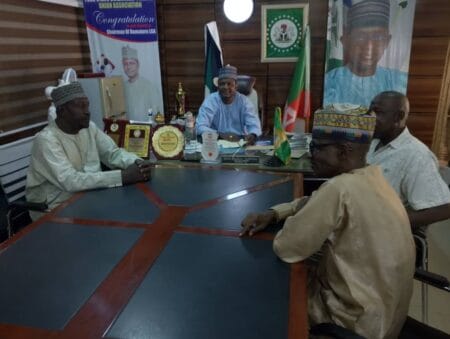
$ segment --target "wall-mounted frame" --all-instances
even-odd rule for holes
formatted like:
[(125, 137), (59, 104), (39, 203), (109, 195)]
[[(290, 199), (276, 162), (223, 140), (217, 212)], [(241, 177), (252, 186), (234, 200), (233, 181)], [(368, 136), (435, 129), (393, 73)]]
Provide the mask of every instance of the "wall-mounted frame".
[(300, 52), (300, 44), (303, 33), (308, 21), (308, 11), (309, 7), (306, 2), (301, 4), (261, 5), (261, 12), (262, 17), (261, 21), (262, 25), (261, 32), (261, 62), (292, 62), (296, 61)]
[(83, 7), (83, 0), (38, 0), (44, 2), (53, 3), (66, 6), (75, 7)]

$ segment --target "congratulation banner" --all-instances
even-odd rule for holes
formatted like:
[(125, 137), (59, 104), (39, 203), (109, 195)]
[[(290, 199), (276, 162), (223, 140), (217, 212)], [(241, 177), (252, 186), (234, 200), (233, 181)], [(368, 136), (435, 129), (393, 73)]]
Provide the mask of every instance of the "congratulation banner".
[(371, 100), (380, 92), (390, 90), (406, 93), (415, 5), (416, 0), (329, 0), (327, 43), (323, 106), (335, 103), (349, 103), (369, 107)]
[(155, 0), (125, 1), (95, 0), (84, 0), (84, 10), (89, 42), (92, 66), (94, 72), (104, 72), (106, 76), (119, 75), (123, 76), (128, 119), (142, 121), (147, 120), (148, 109), (152, 109), (155, 113), (164, 109), (163, 104), (160, 67)]

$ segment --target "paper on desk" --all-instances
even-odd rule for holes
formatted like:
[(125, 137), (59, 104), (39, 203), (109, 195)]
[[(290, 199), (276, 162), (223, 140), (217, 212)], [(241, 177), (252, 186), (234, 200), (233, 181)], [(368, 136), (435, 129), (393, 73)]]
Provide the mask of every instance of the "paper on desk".
[(274, 146), (272, 145), (256, 145), (252, 146), (247, 146), (246, 149), (247, 150), (262, 151), (273, 150)]
[(237, 148), (241, 147), (245, 144), (245, 140), (241, 139), (237, 142), (233, 142), (221, 139), (222, 140), (218, 140), (218, 145), (222, 148), (226, 149), (227, 148)]

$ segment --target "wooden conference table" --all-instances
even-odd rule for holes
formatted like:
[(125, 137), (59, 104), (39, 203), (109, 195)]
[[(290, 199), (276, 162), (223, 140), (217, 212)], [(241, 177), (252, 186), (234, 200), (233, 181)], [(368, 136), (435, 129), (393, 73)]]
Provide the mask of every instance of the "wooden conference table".
[(157, 166), (152, 182), (130, 186), (80, 193), (0, 246), (0, 338), (87, 338), (228, 339), (233, 338), (258, 339), (307, 338), (306, 285), (306, 268), (301, 264), (288, 265), (279, 260), (272, 251), (272, 241), (275, 229), (250, 238), (239, 238), (240, 222), (248, 211), (262, 211), (273, 205), (302, 195), (302, 174), (273, 174), (230, 169), (192, 168), (166, 168)]

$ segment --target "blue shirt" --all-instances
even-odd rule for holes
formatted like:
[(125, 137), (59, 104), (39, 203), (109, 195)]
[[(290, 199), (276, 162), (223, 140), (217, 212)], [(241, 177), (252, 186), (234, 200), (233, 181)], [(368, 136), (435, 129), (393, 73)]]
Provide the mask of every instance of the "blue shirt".
[(369, 107), (372, 100), (375, 96), (384, 91), (393, 90), (405, 94), (407, 85), (407, 73), (392, 69), (377, 67), (375, 74), (371, 76), (363, 77), (358, 76), (352, 73), (348, 67), (344, 66), (333, 69), (325, 74), (324, 99), (323, 106), (335, 103), (350, 103)]
[(216, 92), (209, 95), (203, 102), (200, 108), (196, 123), (196, 131), (199, 136), (206, 131), (216, 131), (219, 133), (231, 133), (241, 135), (255, 134), (261, 136), (261, 126), (260, 121), (256, 113), (253, 105), (248, 98), (241, 94), (236, 92), (233, 102), (229, 104), (225, 104), (222, 100), (218, 92)]

